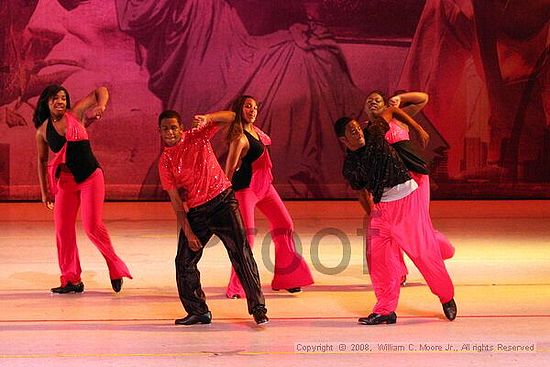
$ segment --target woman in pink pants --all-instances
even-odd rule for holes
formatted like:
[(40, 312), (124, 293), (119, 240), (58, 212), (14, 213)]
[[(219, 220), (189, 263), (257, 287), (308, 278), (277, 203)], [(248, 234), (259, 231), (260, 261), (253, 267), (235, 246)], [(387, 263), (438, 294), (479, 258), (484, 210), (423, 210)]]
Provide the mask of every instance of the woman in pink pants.
[[(50, 289), (54, 293), (82, 293), (85, 287), (81, 279), (81, 270), (76, 239), (76, 222), (77, 212), (80, 206), (83, 226), (88, 236), (106, 260), (113, 290), (118, 293), (121, 289), (123, 277), (131, 278), (130, 272), (125, 264), (115, 253), (108, 233), (103, 222), (102, 213), (105, 192), (103, 172), (93, 154), (84, 124), (86, 113), (94, 119), (101, 118), (109, 98), (108, 90), (103, 87), (97, 89), (75, 104), (72, 110), (68, 92), (64, 87), (57, 85), (49, 85), (41, 94), (32, 120), (37, 128), (36, 137), (38, 156), (38, 174), (43, 202), (50, 209), (54, 210), (55, 227), (59, 266), (61, 271), (61, 286)], [(48, 163), (49, 149), (54, 155)]]
[[(227, 139), (230, 145), (225, 170), (227, 176), (231, 180), (247, 232), (248, 241), (253, 247), (255, 234), (254, 211), (256, 206), (266, 216), (270, 224), (270, 232), (275, 245), (275, 259), (274, 276), (270, 287), (275, 290), (285, 289), (291, 293), (300, 292), (302, 287), (313, 284), (312, 275), (305, 261), (296, 251), (293, 236), (294, 227), (290, 215), (272, 184), (271, 161), (267, 147), (271, 142), (270, 138), (254, 125), (257, 116), (258, 106), (257, 102), (253, 97), (244, 95), (240, 97), (233, 105), (233, 110), (236, 114), (235, 120), (228, 129)], [(230, 280), (226, 293), (228, 298), (244, 298), (244, 291), (238, 278), (232, 268)]]
[[(417, 182), (419, 193), (428, 209), (429, 208), (430, 196), (429, 172), (426, 161), (420, 155), (417, 148), (412, 144), (409, 134), (409, 127), (416, 130), (424, 148), (426, 147), (429, 137), (425, 130), (411, 117), (421, 111), (428, 101), (428, 94), (421, 92), (406, 92), (395, 95), (388, 100), (383, 92), (376, 90), (369, 93), (365, 103), (365, 110), (371, 122), (379, 116), (388, 122), (390, 129), (385, 133), (385, 138), (396, 150), (404, 162), (412, 178)], [(434, 229), (430, 220), (429, 225), (433, 230), (440, 247), (442, 256), (445, 261), (454, 255), (455, 249), (448, 239), (440, 232)], [(408, 271), (400, 252), (400, 260), (402, 271), (402, 282), (404, 285)]]

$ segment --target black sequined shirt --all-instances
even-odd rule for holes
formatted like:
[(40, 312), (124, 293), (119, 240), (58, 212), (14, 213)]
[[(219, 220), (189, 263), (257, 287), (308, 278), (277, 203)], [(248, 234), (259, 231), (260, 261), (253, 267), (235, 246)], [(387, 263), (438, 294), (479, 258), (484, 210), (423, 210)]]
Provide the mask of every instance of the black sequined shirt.
[(369, 123), (363, 130), (365, 137), (365, 146), (357, 150), (353, 151), (347, 150), (342, 172), (344, 177), (349, 183), (353, 190), (359, 190), (365, 189), (373, 195), (373, 201), (378, 204), (382, 197), (384, 190), (405, 182), (411, 179), (405, 166), (399, 155), (393, 147), (385, 140), (384, 135), (389, 128), (388, 124), (383, 120), (379, 119)]

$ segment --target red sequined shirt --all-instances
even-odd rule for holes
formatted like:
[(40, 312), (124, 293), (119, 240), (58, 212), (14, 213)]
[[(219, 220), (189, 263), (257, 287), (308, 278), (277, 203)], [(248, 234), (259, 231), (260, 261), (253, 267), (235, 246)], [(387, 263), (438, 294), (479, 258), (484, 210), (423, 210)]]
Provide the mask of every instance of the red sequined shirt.
[(215, 134), (218, 128), (212, 121), (203, 126), (183, 132), (180, 142), (171, 147), (165, 147), (159, 160), (159, 174), (163, 190), (182, 188), (186, 190), (188, 207), (193, 208), (209, 201), (231, 186), (214, 153), (209, 139)]

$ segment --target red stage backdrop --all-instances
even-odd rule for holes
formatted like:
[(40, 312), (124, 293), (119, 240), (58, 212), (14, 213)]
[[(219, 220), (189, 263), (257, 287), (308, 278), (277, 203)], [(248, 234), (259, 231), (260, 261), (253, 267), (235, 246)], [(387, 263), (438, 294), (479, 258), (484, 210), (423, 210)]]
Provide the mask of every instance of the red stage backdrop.
[[(390, 94), (397, 90), (420, 90), (430, 94), (430, 102), (417, 119), (432, 136), (428, 151), (431, 161), (433, 198), (550, 198), (550, 159), (549, 32), (550, 0), (522, 1), (484, 0), (148, 0), (12, 0), (0, 2), (0, 200), (34, 200), (40, 198), (36, 168), (35, 129), (31, 121), (38, 94), (50, 83), (64, 84), (74, 102), (101, 84), (109, 88), (112, 98), (103, 119), (89, 126), (92, 146), (105, 172), (108, 200), (162, 200), (156, 166), (161, 146), (157, 131), (157, 114), (166, 108), (179, 110), (187, 124), (193, 115), (228, 108), (232, 100), (242, 94), (254, 95), (261, 103), (257, 124), (272, 137), (275, 184), (284, 198), (330, 199), (355, 197), (340, 175), (343, 151), (332, 131), (332, 122), (345, 114), (363, 118), (363, 104), (368, 92), (376, 88)], [(214, 143), (220, 159), (224, 161), (225, 145), (221, 133)]]

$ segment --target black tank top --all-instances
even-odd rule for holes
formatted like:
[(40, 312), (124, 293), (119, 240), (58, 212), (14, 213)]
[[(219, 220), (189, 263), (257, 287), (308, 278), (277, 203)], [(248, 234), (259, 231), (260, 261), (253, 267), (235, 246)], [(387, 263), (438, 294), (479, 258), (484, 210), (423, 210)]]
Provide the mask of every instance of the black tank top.
[(241, 189), (248, 188), (250, 184), (252, 176), (252, 163), (258, 159), (263, 153), (265, 149), (264, 145), (261, 141), (257, 139), (244, 129), (244, 134), (248, 140), (249, 144), (249, 148), (247, 153), (242, 159), (241, 165), (239, 169), (235, 172), (233, 176), (232, 181), (233, 190), (236, 191)]
[[(54, 153), (58, 153), (62, 148), (65, 143), (67, 143), (66, 160), (66, 165), (73, 175), (77, 183), (83, 182), (86, 179), (100, 166), (91, 149), (90, 141), (88, 140), (73, 141), (67, 142), (66, 137), (58, 133), (49, 119), (48, 121), (46, 131), (46, 135), (49, 147)], [(59, 169), (55, 174), (59, 176)]]
[(430, 174), (429, 173), (428, 164), (427, 159), (425, 159), (419, 149), (412, 141), (408, 140), (403, 140), (391, 144), (397, 152), (408, 170), (414, 172), (426, 175)]
[(46, 136), (48, 144), (50, 148), (54, 153), (58, 153), (66, 142), (66, 140), (65, 136), (59, 134), (56, 130), (53, 125), (53, 123), (49, 118), (47, 123), (46, 130)]

